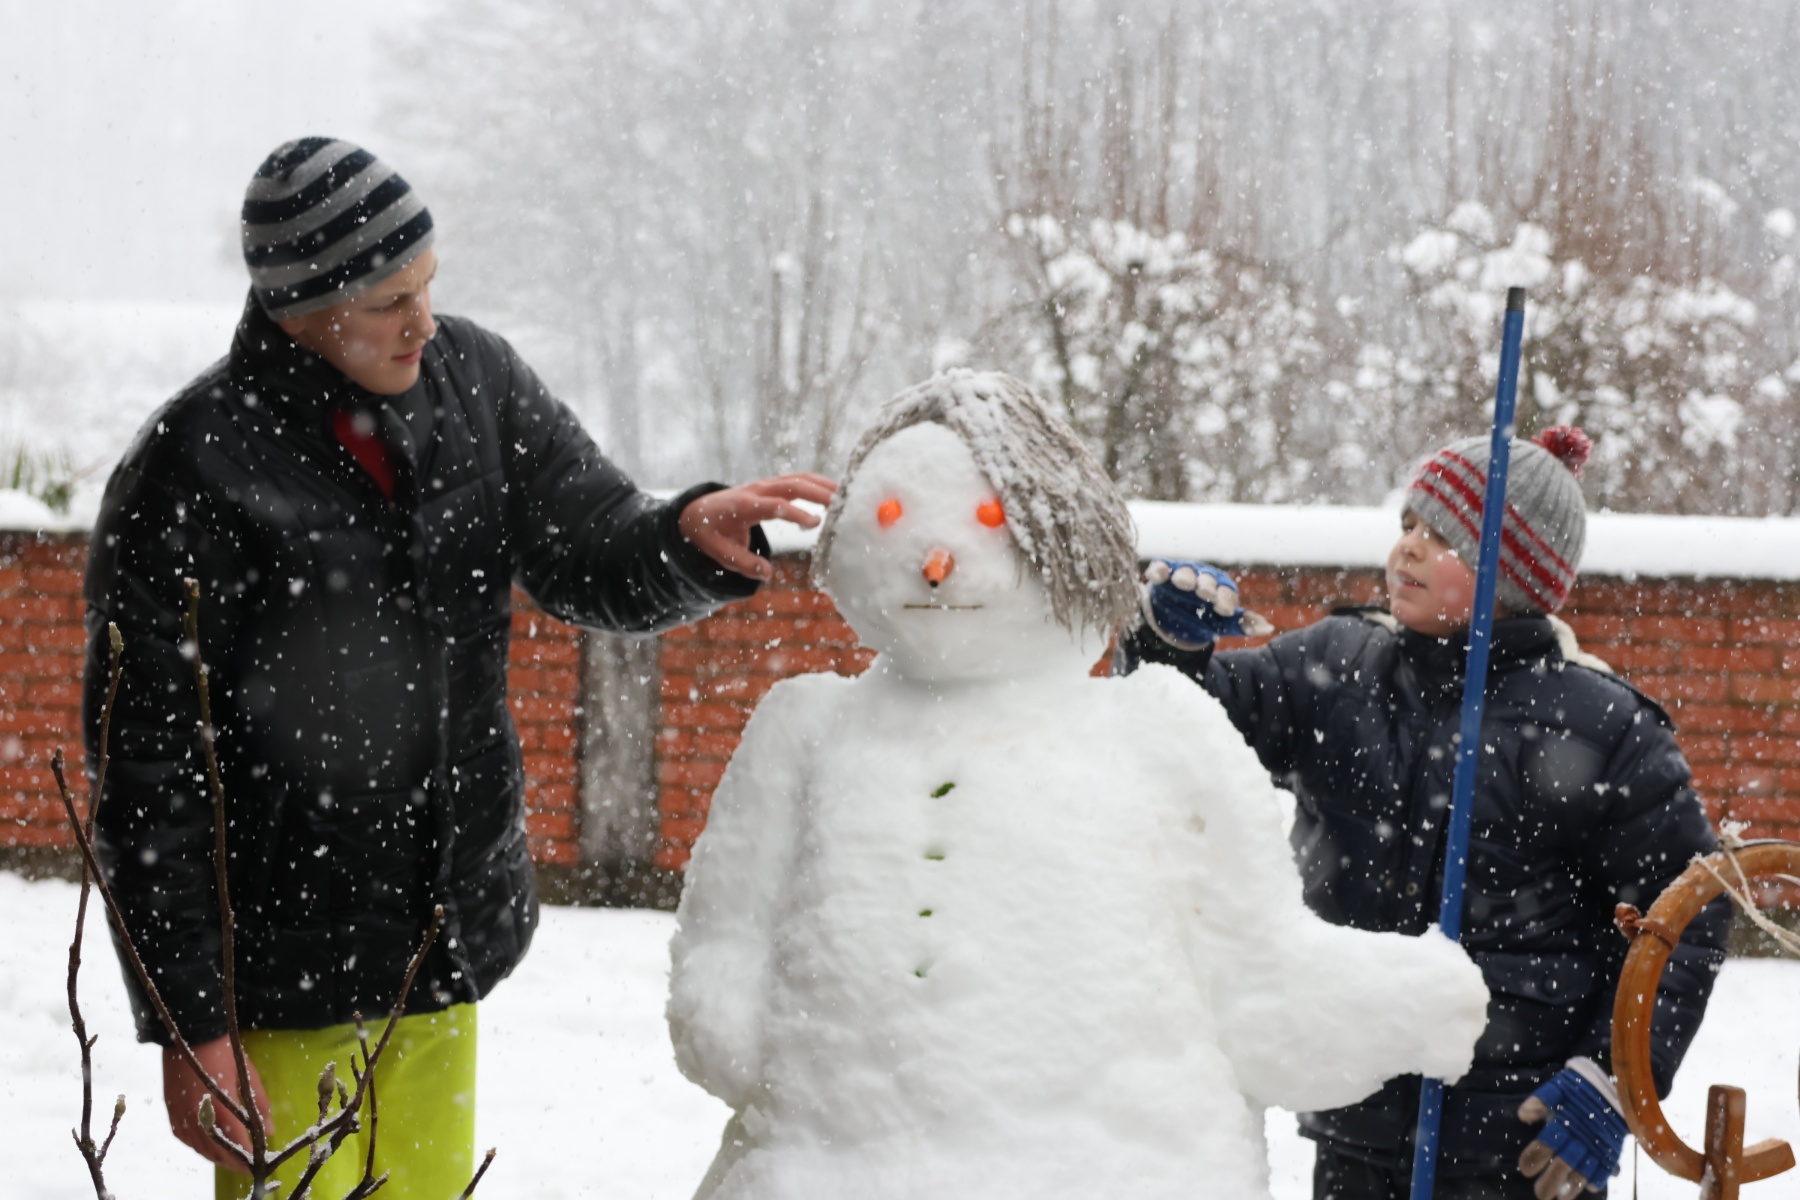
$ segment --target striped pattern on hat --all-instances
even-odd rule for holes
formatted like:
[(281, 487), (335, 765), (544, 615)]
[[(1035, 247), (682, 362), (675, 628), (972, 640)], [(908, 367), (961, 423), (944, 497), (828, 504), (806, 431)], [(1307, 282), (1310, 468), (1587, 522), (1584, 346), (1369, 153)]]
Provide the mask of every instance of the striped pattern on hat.
[(371, 153), (347, 141), (309, 136), (281, 145), (264, 160), (247, 188), (241, 215), (243, 252), (258, 303), (275, 320), (295, 317), (340, 304), (404, 268), (433, 243), (433, 223), (429, 211), (404, 178)]
[[(1538, 444), (1515, 439), (1511, 444), (1506, 513), (1502, 528), (1497, 599), (1513, 613), (1551, 613), (1563, 606), (1575, 582), (1585, 543), (1585, 508), (1576, 474), (1580, 466)], [(1421, 466), (1407, 490), (1405, 506), (1446, 539), (1472, 568), (1477, 561), (1490, 455), (1489, 438), (1477, 437), (1461, 440), (1437, 452)]]

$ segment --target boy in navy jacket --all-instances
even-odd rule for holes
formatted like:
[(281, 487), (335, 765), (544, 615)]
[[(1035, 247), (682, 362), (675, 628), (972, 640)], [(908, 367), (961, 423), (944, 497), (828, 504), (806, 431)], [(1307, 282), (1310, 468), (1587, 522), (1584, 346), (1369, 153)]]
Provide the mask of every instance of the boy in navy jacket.
[[(1579, 430), (1561, 427), (1513, 448), (1469, 858), (1463, 942), (1483, 968), (1493, 999), (1472, 1072), (1447, 1091), (1437, 1197), (1565, 1197), (1602, 1189), (1615, 1170), (1626, 1130), (1608, 1072), (1613, 994), (1627, 944), (1613, 929), (1614, 906), (1625, 901), (1646, 909), (1694, 856), (1716, 847), (1665, 710), (1577, 648), (1568, 626), (1553, 616), (1574, 584), (1586, 533), (1578, 476), (1591, 444)], [(1367, 929), (1424, 933), (1437, 919), (1489, 444), (1484, 436), (1458, 442), (1430, 457), (1411, 482), (1387, 572), (1389, 610), (1342, 611), (1255, 649), (1213, 652), (1213, 638), (1267, 629), (1256, 615), (1240, 611), (1230, 578), (1203, 563), (1151, 562), (1142, 625), (1120, 642), (1121, 665), (1171, 663), (1216, 695), (1266, 766), (1297, 798), (1292, 840), (1309, 906), (1328, 920)], [(1317, 1200), (1407, 1196), (1419, 1080), (1404, 1077), (1354, 1106), (1300, 1115), (1302, 1133), (1318, 1143)], [(1723, 952), (1729, 909), (1719, 901), (1691, 924), (1658, 990), (1652, 1047), (1658, 1087), (1664, 1093), (1699, 1024)]]

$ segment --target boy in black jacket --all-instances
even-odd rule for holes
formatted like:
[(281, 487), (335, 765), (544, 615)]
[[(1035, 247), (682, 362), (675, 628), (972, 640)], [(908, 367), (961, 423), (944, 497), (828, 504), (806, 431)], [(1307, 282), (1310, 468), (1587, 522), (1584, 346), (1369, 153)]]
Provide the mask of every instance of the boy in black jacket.
[[(229, 801), (225, 831), (235, 920), (235, 1001), (250, 1043), (249, 1084), (279, 1143), (316, 1121), (319, 1070), (335, 1059), (341, 1079), (356, 1044), (353, 1013), (375, 1021), (395, 1006), (407, 963), (439, 904), (446, 915), (380, 1070), (382, 1120), (375, 1170), (394, 1173), (383, 1195), (456, 1195), (473, 1171), (475, 1005), (522, 960), (537, 924), (518, 741), (505, 698), (514, 583), (562, 620), (629, 633), (669, 628), (750, 593), (770, 574), (758, 521), (819, 522), (793, 501), (829, 502), (831, 481), (802, 474), (730, 488), (703, 483), (666, 502), (642, 493), (600, 450), (504, 340), (468, 321), (432, 313), (433, 218), (404, 179), (363, 148), (325, 137), (280, 146), (251, 179), (243, 207), (243, 245), (253, 289), (228, 355), (152, 417), (110, 479), (88, 561), (86, 715), (90, 754), (97, 753), (112, 621), (127, 647), (96, 834), (103, 865), (152, 980), (204, 1067), (237, 1094), (222, 1002), (224, 967), (212, 868), (213, 816), (202, 777), (191, 654), (182, 634), (183, 577), (201, 583), (200, 647), (209, 670), (217, 751)], [(238, 1165), (196, 1118), (203, 1090), (182, 1059), (164, 1049), (164, 1093), (177, 1137), (220, 1166), (219, 1195), (239, 1193)], [(349, 1192), (365, 1159), (355, 1138), (314, 1182), (326, 1194)], [(172, 1038), (128, 975), (140, 1038), (168, 1046)], [(216, 1129), (244, 1147), (248, 1131), (221, 1112)], [(293, 1159), (279, 1177), (290, 1191), (304, 1159)]]
[[(1605, 1189), (1626, 1134), (1607, 1069), (1614, 988), (1626, 948), (1611, 919), (1620, 901), (1646, 908), (1693, 857), (1716, 846), (1664, 710), (1576, 647), (1568, 627), (1553, 617), (1573, 586), (1586, 532), (1578, 475), (1590, 443), (1566, 426), (1514, 445), (1469, 858), (1463, 942), (1482, 967), (1492, 993), (1489, 1022), (1470, 1074), (1446, 1091), (1437, 1197), (1565, 1197)], [(1269, 769), (1297, 798), (1292, 840), (1309, 906), (1329, 920), (1361, 928), (1424, 933), (1437, 918), (1488, 452), (1484, 436), (1451, 444), (1426, 461), (1408, 488), (1400, 538), (1388, 557), (1389, 611), (1342, 612), (1255, 649), (1213, 653), (1214, 637), (1259, 632), (1259, 617), (1240, 611), (1230, 578), (1205, 564), (1151, 562), (1143, 624), (1120, 643), (1124, 669), (1150, 661), (1174, 665), (1216, 696)], [(1317, 1200), (1406, 1197), (1420, 1081), (1404, 1077), (1354, 1106), (1300, 1116), (1302, 1132), (1318, 1143)], [(1652, 1049), (1659, 1090), (1666, 1092), (1700, 1021), (1722, 955), (1729, 910), (1721, 901), (1692, 922), (1659, 990)]]

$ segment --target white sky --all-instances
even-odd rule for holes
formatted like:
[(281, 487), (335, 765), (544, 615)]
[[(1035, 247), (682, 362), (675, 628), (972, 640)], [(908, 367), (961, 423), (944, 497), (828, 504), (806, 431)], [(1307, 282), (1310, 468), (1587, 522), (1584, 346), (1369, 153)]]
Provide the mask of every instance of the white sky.
[(383, 43), (400, 40), (427, 10), (422, 0), (310, 0), (305, 4), (266, 4), (232, 0), (0, 0), (0, 185), (0, 207), (8, 231), (0, 240), (0, 299), (34, 297), (237, 303), (246, 285), (236, 246), (236, 212), (245, 182), (268, 151), (289, 138), (318, 132), (362, 142), (400, 167), (405, 155), (384, 135), (379, 112), (389, 89), (380, 74)]

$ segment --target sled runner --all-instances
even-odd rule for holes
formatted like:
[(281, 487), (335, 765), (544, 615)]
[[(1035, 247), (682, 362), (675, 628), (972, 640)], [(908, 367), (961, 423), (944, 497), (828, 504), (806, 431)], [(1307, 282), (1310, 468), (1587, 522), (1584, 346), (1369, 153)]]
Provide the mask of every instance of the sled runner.
[(1632, 942), (1620, 976), (1613, 1019), (1613, 1070), (1629, 1129), (1652, 1159), (1669, 1173), (1701, 1184), (1700, 1200), (1738, 1200), (1740, 1186), (1779, 1175), (1795, 1166), (1794, 1150), (1782, 1139), (1767, 1139), (1745, 1148), (1743, 1144), (1746, 1097), (1742, 1088), (1714, 1084), (1709, 1091), (1703, 1149), (1690, 1148), (1669, 1126), (1660, 1107), (1651, 1072), (1651, 1021), (1658, 983), (1670, 955), (1687, 925), (1706, 905), (1729, 889), (1740, 905), (1753, 902), (1748, 884), (1752, 878), (1800, 877), (1800, 843), (1773, 840), (1742, 843), (1698, 859), (1657, 899), (1646, 916), (1629, 903), (1617, 906), (1618, 927)]

